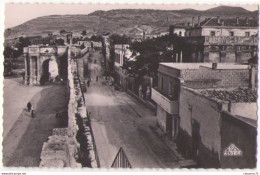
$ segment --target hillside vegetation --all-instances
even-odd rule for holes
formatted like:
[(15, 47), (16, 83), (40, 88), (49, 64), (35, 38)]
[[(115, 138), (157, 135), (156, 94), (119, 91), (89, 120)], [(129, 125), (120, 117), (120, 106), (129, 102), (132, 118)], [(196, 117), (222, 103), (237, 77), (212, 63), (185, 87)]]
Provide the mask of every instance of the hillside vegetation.
[[(90, 14), (86, 15), (57, 15), (45, 16), (30, 20), (18, 26), (12, 28), (6, 29), (5, 34), (5, 38), (9, 39), (17, 37), (24, 35), (29, 36), (33, 36), (40, 35), (45, 32), (56, 32), (63, 29), (67, 31), (78, 32), (85, 30), (89, 33), (101, 33), (105, 32), (132, 35), (135, 33), (133, 28), (139, 28), (143, 26), (149, 26), (150, 30), (148, 31), (152, 33), (164, 32), (168, 31), (168, 26), (176, 23), (180, 23), (191, 22), (191, 18), (200, 15), (202, 19), (208, 17), (213, 17), (220, 16), (223, 18), (237, 17), (246, 18), (244, 17), (258, 18), (258, 11), (251, 12), (239, 7), (220, 6), (218, 7), (203, 11), (193, 10), (194, 9), (172, 10), (164, 10), (130, 9), (121, 9), (105, 11), (96, 11)], [(197, 20), (195, 17), (195, 21)]]

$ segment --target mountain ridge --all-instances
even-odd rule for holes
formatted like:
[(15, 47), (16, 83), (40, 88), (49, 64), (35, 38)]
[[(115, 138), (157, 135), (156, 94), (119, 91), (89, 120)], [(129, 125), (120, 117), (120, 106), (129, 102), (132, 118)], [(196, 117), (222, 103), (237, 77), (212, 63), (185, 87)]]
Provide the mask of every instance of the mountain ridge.
[(95, 11), (89, 14), (61, 15), (54, 15), (42, 16), (28, 21), (15, 27), (9, 28), (5, 30), (5, 38), (7, 39), (14, 38), (25, 35), (26, 36), (34, 36), (41, 35), (43, 31), (48, 31), (53, 32), (58, 31), (63, 29), (69, 31), (79, 33), (85, 29), (88, 33), (97, 33), (108, 32), (113, 33), (124, 34), (128, 35), (130, 30), (137, 26), (145, 24), (149, 25), (152, 29), (150, 30), (153, 32), (159, 32), (168, 31), (168, 27), (173, 24), (191, 22), (191, 17), (201, 16), (201, 19), (208, 17), (214, 17), (219, 16), (223, 18), (231, 17), (243, 17), (258, 18), (258, 11), (249, 11), (240, 7), (221, 6), (213, 8), (206, 10), (197, 10), (191, 9), (171, 10), (145, 9), (115, 9), (106, 11), (100, 10)]

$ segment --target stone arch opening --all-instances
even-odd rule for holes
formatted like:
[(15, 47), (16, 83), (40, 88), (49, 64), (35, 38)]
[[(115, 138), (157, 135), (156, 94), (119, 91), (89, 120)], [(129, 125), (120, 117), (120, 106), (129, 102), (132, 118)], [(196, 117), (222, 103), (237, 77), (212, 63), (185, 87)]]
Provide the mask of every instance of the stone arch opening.
[(42, 70), (41, 74), (40, 83), (42, 85), (47, 82), (48, 82), (50, 77), (49, 68), (49, 63), (50, 59), (45, 60), (42, 64)]

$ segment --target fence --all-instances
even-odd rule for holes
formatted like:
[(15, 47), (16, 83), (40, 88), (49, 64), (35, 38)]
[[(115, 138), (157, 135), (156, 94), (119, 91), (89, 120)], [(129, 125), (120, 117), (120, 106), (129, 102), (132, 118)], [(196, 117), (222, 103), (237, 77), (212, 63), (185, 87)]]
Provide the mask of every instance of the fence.
[(132, 167), (122, 147), (121, 146), (111, 166), (113, 168), (132, 168)]

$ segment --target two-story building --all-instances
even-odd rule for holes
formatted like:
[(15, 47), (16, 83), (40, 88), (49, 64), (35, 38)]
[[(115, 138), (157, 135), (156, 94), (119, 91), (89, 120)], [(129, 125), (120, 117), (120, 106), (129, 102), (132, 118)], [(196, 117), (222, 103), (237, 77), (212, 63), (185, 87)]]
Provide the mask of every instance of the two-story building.
[[(208, 63), (160, 63), (158, 71), (158, 87), (152, 89), (152, 99), (157, 103), (157, 122), (163, 132), (176, 142), (178, 148), (186, 157), (195, 159), (200, 167), (231, 168), (236, 168), (255, 167), (256, 140), (256, 128), (255, 124), (257, 119), (256, 114), (256, 91), (257, 77), (256, 68), (232, 63), (220, 63), (216, 64)], [(226, 153), (231, 147), (244, 152), (244, 160), (239, 156), (225, 155), (228, 154), (235, 154), (234, 150)], [(252, 143), (252, 145), (244, 144), (243, 140), (247, 132), (253, 133), (248, 138), (248, 143)], [(229, 120), (240, 121), (232, 123), (233, 132), (228, 126)], [(244, 135), (240, 137), (233, 137), (236, 131)], [(252, 123), (245, 123), (249, 119)], [(250, 148), (252, 151), (245, 151)], [(243, 108), (243, 112), (238, 110)]]
[(191, 20), (193, 21), (191, 25), (185, 29), (185, 39), (186, 45), (183, 49), (183, 62), (222, 62), (245, 63), (251, 58), (258, 54), (258, 20), (250, 18), (238, 18), (238, 17), (231, 19), (222, 19), (218, 16), (217, 18), (207, 18), (201, 22), (198, 16), (198, 21), (195, 25), (194, 18)]

